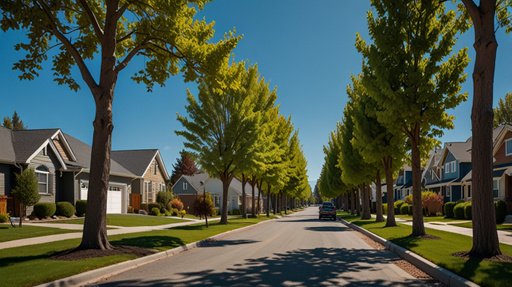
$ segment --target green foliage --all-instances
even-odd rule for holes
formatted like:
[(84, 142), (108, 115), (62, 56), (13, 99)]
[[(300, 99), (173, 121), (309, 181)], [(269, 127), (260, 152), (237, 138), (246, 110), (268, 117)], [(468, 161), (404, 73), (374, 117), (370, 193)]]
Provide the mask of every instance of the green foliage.
[(55, 215), (60, 216), (64, 216), (69, 218), (75, 214), (75, 207), (70, 203), (65, 201), (63, 202), (57, 202), (56, 205), (56, 210)]
[(212, 198), (210, 193), (206, 193), (206, 201), (204, 196), (202, 195), (197, 197), (195, 201), (194, 202), (194, 209), (196, 213), (196, 215), (203, 217), (206, 215), (207, 216), (211, 216), (216, 215), (216, 210), (214, 206)]
[(324, 163), (319, 180), (319, 191), (322, 197), (333, 198), (342, 194), (348, 191), (348, 186), (342, 181), (342, 170), (339, 164), (339, 159), (341, 152), (341, 140), (342, 142), (341, 133), (341, 124), (337, 122), (337, 127), (335, 131), (331, 132), (328, 145), (323, 147), (324, 153)]
[(387, 203), (383, 203), (382, 206), (383, 210), (383, 214), (387, 214), (388, 203), (387, 205)]
[(153, 207), (150, 212), (149, 214), (155, 216), (160, 216), (160, 209), (157, 207)]
[(56, 207), (55, 203), (51, 203), (41, 202), (40, 203), (36, 203), (33, 208), (33, 213), (37, 218), (42, 219), (53, 216), (54, 215), (56, 211)]
[(168, 207), (172, 208), (173, 209), (177, 209), (175, 210), (179, 211), (183, 210), (184, 206), (183, 202), (178, 198), (173, 198), (169, 203)]
[(396, 213), (399, 214), (405, 214), (403, 215), (409, 214), (409, 209), (410, 205), (406, 203), (403, 203), (400, 207), (400, 213)]
[(512, 93), (507, 93), (504, 99), (502, 98), (499, 99), (498, 105), (494, 110), (494, 127), (505, 124), (512, 125)]
[(2, 126), (9, 129), (14, 130), (23, 130), (27, 129), (23, 122), (20, 118), (16, 111), (15, 110), (11, 118), (7, 117), (4, 117)]
[(9, 214), (0, 214), (0, 223), (5, 223), (9, 221)]
[(182, 218), (187, 214), (186, 210), (180, 210), (179, 212), (179, 216)]
[(165, 209), (170, 201), (172, 200), (173, 196), (172, 192), (168, 191), (161, 191), (157, 193), (156, 201), (159, 205), (160, 210), (161, 209)]
[(446, 218), (453, 218), (455, 217), (454, 212), (454, 208), (456, 204), (455, 202), (446, 202), (444, 205), (444, 213)]
[(177, 163), (173, 164), (173, 169), (171, 177), (171, 183), (173, 184), (177, 182), (182, 175), (193, 175), (197, 173), (199, 171), (193, 159), (191, 154), (183, 150), (180, 153), (180, 158), (177, 158), (176, 162)]
[(400, 211), (401, 206), (405, 203), (403, 200), (397, 200), (395, 201), (394, 202), (394, 208), (395, 214), (401, 214)]
[(148, 204), (146, 203), (141, 203), (140, 206), (140, 210), (144, 210), (144, 211), (148, 212), (149, 208), (148, 210)]
[(161, 207), (160, 209), (160, 204), (158, 203), (148, 203), (147, 205), (147, 209), (150, 213), (151, 212), (153, 208), (158, 208), (160, 211)]
[(463, 219), (465, 218), (464, 209), (466, 203), (464, 202), (465, 203), (460, 203), (456, 204), (453, 210), (455, 220), (456, 219)]
[(81, 217), (85, 215), (87, 203), (87, 200), (77, 200), (75, 204), (76, 211), (76, 215), (79, 217)]
[(464, 218), (470, 220), (472, 219), (472, 203), (469, 201), (465, 203), (464, 208)]
[(35, 204), (40, 200), (40, 196), (38, 190), (38, 180), (34, 170), (30, 168), (27, 168), (20, 173), (16, 175), (16, 185), (12, 192), (16, 199), (20, 202), (25, 206), (31, 206)]
[(178, 216), (178, 215), (180, 211), (176, 208), (170, 208), (170, 210), (169, 210), (171, 215), (174, 216)]
[(499, 200), (495, 202), (495, 209), (496, 219), (496, 223), (502, 223), (506, 220), (505, 219), (507, 212), (507, 207), (506, 202), (503, 201), (503, 200)]

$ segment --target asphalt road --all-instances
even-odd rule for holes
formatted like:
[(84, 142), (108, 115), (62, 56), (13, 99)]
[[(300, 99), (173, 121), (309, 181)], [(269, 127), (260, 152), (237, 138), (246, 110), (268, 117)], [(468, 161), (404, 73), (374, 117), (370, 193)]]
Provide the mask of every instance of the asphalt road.
[(100, 286), (339, 286), (425, 286), (425, 282), (414, 278), (392, 262), (398, 258), (388, 251), (375, 250), (363, 241), (360, 235), (338, 222), (318, 220), (318, 208), (312, 207), (303, 211), (281, 219), (261, 224), (250, 229), (226, 235), (218, 240), (205, 245), (115, 276), (104, 282)]

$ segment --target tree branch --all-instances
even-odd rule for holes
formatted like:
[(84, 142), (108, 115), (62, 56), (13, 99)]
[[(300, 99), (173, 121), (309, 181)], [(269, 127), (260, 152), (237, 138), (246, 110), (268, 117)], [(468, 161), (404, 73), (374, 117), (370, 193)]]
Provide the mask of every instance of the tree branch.
[(115, 68), (115, 72), (118, 73), (124, 69), (132, 59), (138, 52), (146, 47), (147, 41), (144, 41), (138, 45), (133, 49), (130, 52), (123, 60), (122, 62), (118, 64)]
[(461, 0), (465, 6), (474, 23), (476, 22), (474, 21), (478, 21), (480, 14), (479, 8), (474, 1), (475, 0)]
[(97, 19), (96, 16), (87, 3), (86, 0), (79, 0), (81, 6), (82, 6), (86, 13), (94, 29), (94, 30), (99, 42), (101, 42), (104, 34), (102, 28), (101, 28)]
[(136, 30), (133, 30), (129, 32), (129, 33), (122, 37), (116, 40), (116, 41), (118, 44), (128, 39), (135, 33), (136, 33)]
[(127, 1), (125, 4), (118, 9), (114, 15), (114, 22), (117, 22), (122, 16), (127, 9), (129, 5)]
[(50, 24), (50, 28), (53, 33), (62, 43), (65, 47), (67, 51), (71, 54), (77, 65), (81, 73), (83, 79), (89, 87), (92, 92), (98, 89), (98, 86), (80, 54), (76, 48), (65, 36), (59, 29), (57, 26), (56, 21), (44, 1), (36, 1), (40, 8), (44, 12), (47, 17)]

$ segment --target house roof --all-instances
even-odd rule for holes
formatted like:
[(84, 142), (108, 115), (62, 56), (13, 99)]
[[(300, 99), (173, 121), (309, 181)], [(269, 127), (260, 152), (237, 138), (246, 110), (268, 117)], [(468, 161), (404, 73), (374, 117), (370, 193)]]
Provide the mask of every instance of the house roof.
[(16, 157), (13, 145), (12, 132), (11, 130), (0, 126), (0, 162), (11, 163), (15, 163), (16, 161)]
[[(74, 137), (64, 133), (66, 140), (67, 140), (77, 159), (77, 163), (79, 167), (84, 167), (88, 172), (90, 168), (91, 150), (91, 147), (87, 144), (81, 141)], [(115, 160), (111, 158), (110, 174), (120, 176), (133, 178), (137, 177), (137, 176), (124, 167)]]
[[(179, 179), (183, 178), (189, 182), (197, 192), (202, 192), (202, 187), (201, 182), (205, 183), (207, 182), (215, 181), (220, 182), (220, 179), (210, 177), (207, 173), (198, 173), (200, 174), (188, 175), (182, 175)], [(242, 195), (242, 185), (241, 181), (234, 177), (230, 185), (230, 190), (236, 192), (238, 195)], [(252, 196), (252, 189), (251, 185), (247, 181), (245, 188), (246, 196)], [(257, 196), (259, 192), (258, 187), (255, 187), (255, 196)], [(179, 180), (175, 184), (180, 181)]]
[(471, 162), (471, 141), (468, 141), (464, 142), (449, 142), (445, 143), (445, 146), (442, 152), (442, 156), (441, 156), (439, 161), (438, 161), (437, 165), (441, 165), (443, 164), (446, 157), (448, 151), (460, 162)]
[[(198, 192), (202, 191), (202, 186), (201, 182), (205, 183), (210, 177), (209, 176), (207, 173), (199, 173), (201, 174), (187, 175), (182, 175), (182, 179), (183, 177), (186, 181), (192, 185), (194, 189)], [(177, 183), (179, 181), (178, 179)]]
[(16, 156), (16, 162), (25, 163), (40, 149), (41, 149), (44, 143), (46, 142), (60, 130), (58, 129), (41, 129), (39, 130), (20, 130), (12, 132), (13, 144)]
[(142, 149), (140, 150), (122, 150), (112, 151), (111, 155), (113, 159), (121, 164), (126, 168), (136, 175), (141, 177), (145, 174), (153, 160), (155, 156), (163, 172), (162, 173), (167, 181), (170, 178), (164, 164), (160, 156), (158, 149)]

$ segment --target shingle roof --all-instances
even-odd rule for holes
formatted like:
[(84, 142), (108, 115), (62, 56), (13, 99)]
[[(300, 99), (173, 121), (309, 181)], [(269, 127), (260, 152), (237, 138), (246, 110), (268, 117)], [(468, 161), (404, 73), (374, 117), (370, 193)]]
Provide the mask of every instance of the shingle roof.
[[(89, 170), (90, 166), (91, 148), (89, 145), (67, 134), (64, 134), (67, 140), (77, 159), (77, 163), (81, 166)], [(113, 159), (111, 159), (111, 163), (110, 174), (134, 178), (137, 176), (131, 172)]]
[(454, 142), (446, 143), (445, 147), (451, 152), (457, 161), (461, 162), (471, 162), (471, 142), (469, 141), (467, 142)]
[(199, 173), (201, 174), (190, 175), (183, 175), (183, 179), (184, 177), (194, 188), (197, 192), (201, 192), (202, 190), (201, 180), (204, 184), (208, 178), (209, 180), (209, 175), (206, 173)]
[(39, 130), (20, 130), (12, 132), (13, 138), (13, 146), (15, 151), (16, 157), (16, 162), (25, 162), (42, 146), (44, 142), (52, 137), (59, 129), (41, 129)]
[(158, 151), (157, 149), (149, 149), (147, 150), (124, 150), (112, 151), (111, 155), (113, 159), (123, 165), (123, 166), (134, 174), (142, 177)]
[(0, 162), (11, 163), (15, 163), (16, 161), (16, 157), (15, 152), (13, 146), (12, 132), (11, 130), (6, 128), (0, 127)]

